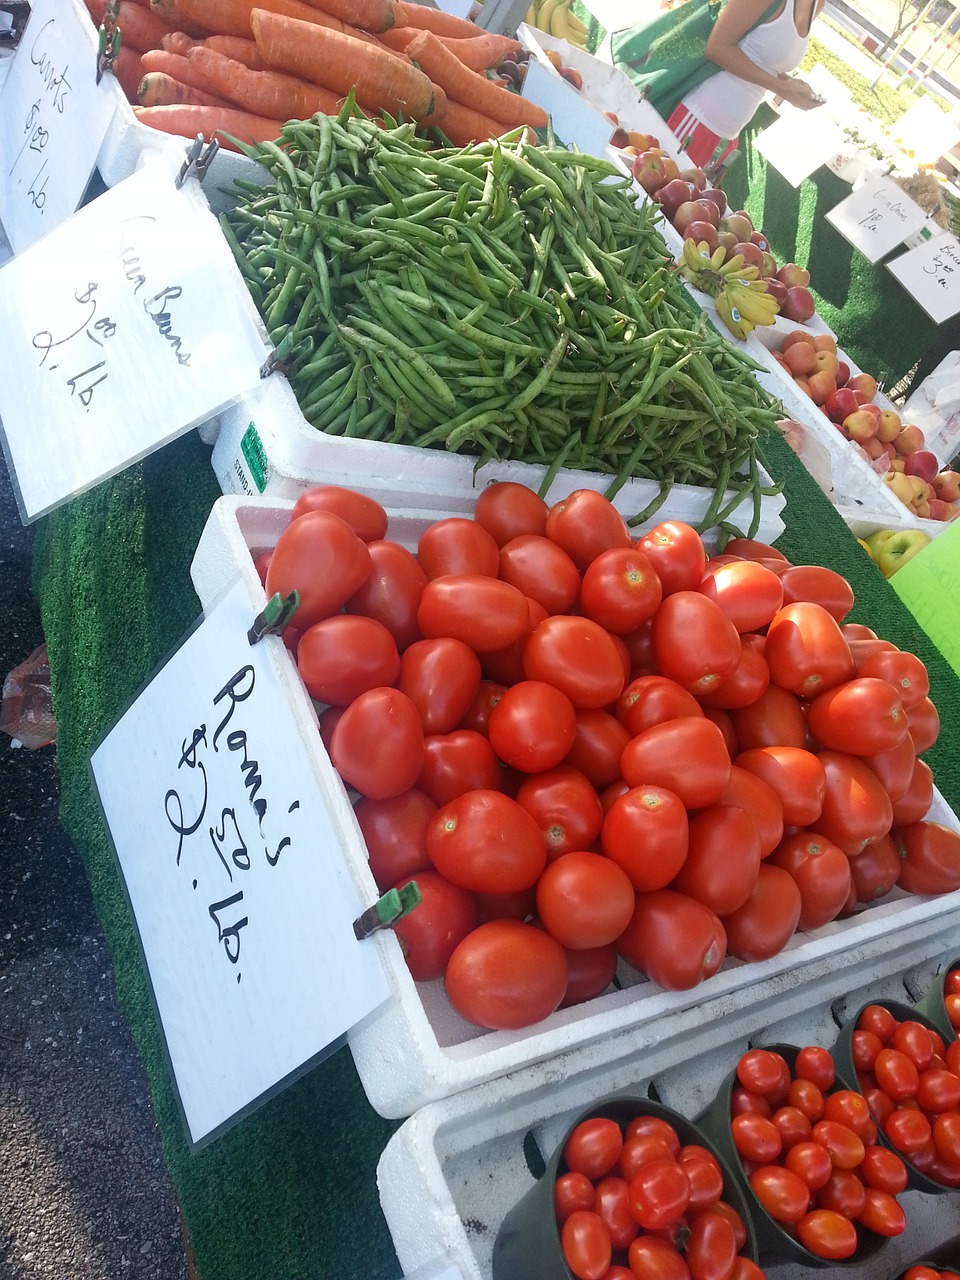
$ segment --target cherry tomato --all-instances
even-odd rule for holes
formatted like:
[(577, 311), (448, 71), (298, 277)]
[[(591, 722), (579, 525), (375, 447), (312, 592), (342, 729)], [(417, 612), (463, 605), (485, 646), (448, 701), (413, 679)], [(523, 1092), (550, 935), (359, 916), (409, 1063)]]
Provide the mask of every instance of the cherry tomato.
[(787, 1150), (784, 1156), (784, 1166), (802, 1180), (811, 1191), (817, 1191), (827, 1183), (833, 1171), (833, 1166), (829, 1154), (821, 1144), (809, 1140), (796, 1143)]
[(448, 962), (455, 948), (478, 924), (477, 906), (474, 896), (452, 884), (436, 872), (421, 869), (414, 877), (405, 877), (396, 884), (398, 890), (414, 878), (421, 892), (421, 902), (392, 927), (401, 941), (407, 966), (415, 981), (428, 981), (443, 976)]
[(341, 486), (322, 484), (311, 488), (300, 495), (293, 506), (290, 518), (294, 520), (310, 511), (321, 510), (332, 512), (345, 521), (362, 541), (369, 544), (384, 539), (387, 531), (388, 519), (386, 511), (378, 501), (370, 496)]
[(858, 1017), (857, 1024), (858, 1029), (869, 1031), (876, 1035), (883, 1045), (891, 1045), (897, 1022), (891, 1011), (881, 1004), (869, 1004), (862, 1009)]
[(655, 786), (633, 787), (614, 801), (603, 820), (600, 835), (603, 853), (625, 871), (635, 889), (646, 891), (665, 888), (680, 870), (686, 858), (689, 841), (689, 822), (686, 808), (674, 792)]
[(827, 611), (839, 624), (854, 606), (854, 593), (852, 587), (839, 573), (826, 567), (814, 565), (791, 566), (781, 577), (784, 605), (802, 601), (817, 603)]
[(806, 725), (801, 703), (795, 694), (773, 683), (753, 703), (743, 708), (736, 708), (730, 713), (741, 752), (761, 747), (784, 747), (803, 748), (806, 744)]
[(624, 686), (624, 674), (619, 651), (610, 634), (588, 618), (566, 615), (555, 615), (544, 620), (527, 640), (523, 655), (523, 667), (527, 678), (551, 683), (566, 694), (575, 707), (604, 708), (614, 702)]
[(618, 950), (625, 960), (666, 990), (686, 990), (694, 987), (718, 970), (726, 954), (726, 939), (723, 926), (714, 912), (688, 896), (668, 888), (647, 893), (638, 893), (632, 919), (617, 942)]
[(932, 1123), (932, 1136), (940, 1157), (950, 1165), (960, 1166), (960, 1112), (953, 1110), (938, 1114)]
[(397, 685), (417, 706), (426, 734), (445, 734), (458, 727), (474, 701), (481, 683), (481, 667), (476, 652), (463, 641), (450, 637), (437, 637), (416, 641), (408, 646), (401, 657)]
[(768, 626), (764, 653), (770, 670), (772, 682), (802, 697), (809, 698), (835, 686), (849, 678), (853, 670), (853, 661), (848, 644), (834, 618), (821, 605), (802, 601), (782, 607)]
[(674, 1160), (666, 1159), (654, 1159), (642, 1165), (628, 1185), (630, 1212), (639, 1225), (649, 1231), (658, 1230), (669, 1226), (683, 1215), (689, 1203), (690, 1189), (689, 1181), (683, 1167)]
[(872, 1073), (877, 1056), (883, 1047), (883, 1043), (874, 1032), (857, 1029), (851, 1035), (851, 1052), (854, 1066), (858, 1073)]
[(919, 1074), (916, 1066), (907, 1055), (896, 1049), (890, 1048), (883, 1048), (878, 1055), (874, 1067), (874, 1075), (879, 1087), (897, 1103), (915, 1096), (919, 1082)]
[(632, 541), (628, 527), (611, 502), (598, 492), (590, 489), (579, 489), (553, 505), (548, 512), (545, 529), (546, 535), (564, 549), (581, 571), (604, 550), (614, 547), (629, 547)]
[(908, 892), (920, 894), (942, 894), (960, 887), (960, 834), (945, 825), (935, 822), (921, 821), (895, 829), (894, 838), (901, 860), (901, 868), (897, 884)]
[(505, 763), (526, 773), (536, 774), (559, 765), (573, 744), (576, 724), (574, 707), (567, 695), (554, 685), (538, 679), (527, 679), (513, 685), (503, 693), (489, 717), (488, 734), (491, 746)]
[(539, 877), (536, 888), (537, 911), (544, 926), (566, 949), (584, 949), (602, 946), (615, 942), (632, 918), (634, 906), (634, 890), (625, 872), (614, 862), (600, 854), (582, 851), (564, 853), (549, 864)]
[(430, 867), (425, 845), (427, 828), (437, 806), (425, 793), (415, 787), (399, 795), (380, 800), (363, 797), (358, 800), (354, 810), (366, 846), (369, 866), (378, 888), (383, 892), (403, 878)]
[(632, 1216), (629, 1205), (628, 1184), (624, 1177), (608, 1176), (601, 1179), (596, 1186), (593, 1208), (606, 1224), (610, 1235), (611, 1243), (614, 1249), (626, 1250), (639, 1233), (639, 1225)]
[(417, 785), (436, 806), (441, 806), (470, 791), (502, 789), (502, 769), (500, 761), (486, 737), (471, 730), (458, 729), (448, 733), (425, 736), (423, 761)]
[(787, 871), (797, 883), (801, 897), (801, 911), (797, 929), (804, 931), (818, 928), (836, 918), (847, 901), (852, 881), (850, 861), (842, 851), (815, 832), (805, 831), (785, 838), (769, 858), (770, 863)]
[(756, 1263), (741, 1253), (735, 1260), (733, 1269), (730, 1273), (728, 1280), (765, 1280), (766, 1274)]
[(754, 1093), (770, 1094), (783, 1088), (785, 1071), (789, 1083), (789, 1067), (780, 1053), (766, 1049), (759, 1048), (746, 1051), (740, 1056), (736, 1069), (737, 1077), (744, 1088)]
[(623, 750), (631, 735), (625, 726), (607, 711), (597, 708), (578, 708), (576, 712), (576, 724), (574, 741), (563, 763), (582, 772), (596, 788), (601, 789), (620, 778), (620, 761)]
[(477, 521), (464, 517), (447, 517), (432, 522), (420, 536), (417, 548), (417, 558), (428, 580), (451, 574), (476, 574), (496, 577), (499, 570), (499, 549), (492, 535)]
[(605, 991), (615, 976), (618, 959), (615, 945), (577, 950), (566, 949), (568, 976), (567, 986), (561, 1007), (569, 1007), (597, 997)]
[(678, 1159), (682, 1149), (681, 1143), (676, 1131), (669, 1121), (658, 1116), (641, 1114), (628, 1121), (625, 1131), (625, 1136), (627, 1140), (642, 1136), (655, 1136), (661, 1139), (667, 1146), (673, 1159)]
[(830, 1051), (820, 1046), (804, 1046), (798, 1051), (794, 1064), (794, 1076), (798, 1079), (812, 1081), (823, 1093), (832, 1088), (836, 1077), (835, 1065)]
[(743, 809), (731, 806), (715, 805), (700, 809), (689, 822), (689, 843), (686, 859), (672, 882), (673, 887), (703, 903), (722, 917), (735, 911), (745, 903), (755, 885), (761, 861), (759, 834), (753, 818)]
[(767, 1098), (762, 1095), (753, 1093), (737, 1085), (731, 1090), (731, 1115), (749, 1112), (760, 1115), (772, 1120), (773, 1108)]
[(935, 1050), (934, 1036), (931, 1030), (918, 1020), (908, 1018), (898, 1022), (893, 1034), (892, 1047), (906, 1055), (913, 1063), (919, 1072), (925, 1072), (931, 1064)]
[(855, 1219), (864, 1206), (866, 1189), (862, 1181), (852, 1169), (834, 1167), (831, 1177), (817, 1195), (816, 1202), (819, 1207), (837, 1212), (849, 1219)]
[(731, 1118), (731, 1135), (734, 1146), (741, 1160), (751, 1162), (757, 1165), (766, 1165), (778, 1159), (782, 1149), (782, 1139), (779, 1131), (772, 1120), (751, 1112), (744, 1112)]
[(663, 675), (643, 675), (634, 679), (623, 689), (616, 703), (616, 716), (629, 731), (630, 736), (636, 736), (654, 725), (685, 716), (703, 716), (703, 709), (695, 697), (674, 680)]
[(900, 827), (923, 820), (928, 813), (933, 797), (933, 776), (932, 771), (926, 762), (917, 757), (906, 789), (892, 805), (892, 820), (895, 825)]
[(858, 1239), (855, 1224), (841, 1214), (825, 1209), (813, 1209), (797, 1223), (797, 1236), (803, 1246), (817, 1256), (829, 1259), (840, 1259), (850, 1257), (857, 1251)]
[(812, 1128), (812, 1124), (809, 1118), (797, 1108), (787, 1105), (782, 1105), (773, 1112), (771, 1119), (780, 1133), (783, 1153), (789, 1151), (793, 1146), (809, 1139)]
[(585, 1175), (595, 1182), (609, 1174), (617, 1165), (623, 1145), (623, 1135), (617, 1122), (609, 1118), (597, 1116), (581, 1121), (573, 1130), (565, 1142), (563, 1153), (563, 1159), (568, 1169)]
[(792, 1081), (788, 1091), (788, 1103), (801, 1111), (813, 1124), (823, 1117), (825, 1106), (824, 1092), (811, 1079), (797, 1078)]
[(812, 1140), (819, 1142), (826, 1148), (836, 1169), (855, 1169), (864, 1156), (864, 1141), (847, 1125), (834, 1120), (822, 1119), (813, 1126)]
[(908, 1178), (908, 1172), (904, 1163), (896, 1153), (885, 1147), (870, 1143), (865, 1149), (865, 1154), (858, 1171), (867, 1185), (895, 1195), (906, 1189)]
[(803, 747), (775, 746), (748, 749), (734, 758), (734, 765), (758, 776), (775, 792), (781, 802), (784, 823), (789, 826), (804, 827), (817, 823), (821, 813), (826, 789), (825, 771), (819, 757)]
[(707, 1210), (697, 1214), (691, 1223), (684, 1257), (690, 1270), (691, 1280), (721, 1280), (731, 1274), (737, 1255), (737, 1246), (733, 1225), (721, 1214)]
[(413, 702), (395, 688), (377, 688), (363, 693), (345, 708), (332, 732), (329, 750), (331, 761), (345, 782), (363, 795), (376, 799), (385, 799), (399, 795), (414, 786), (420, 773), (423, 756), (423, 733), (419, 715)]
[(503, 649), (527, 634), (530, 622), (530, 615), (525, 595), (509, 583), (481, 574), (467, 573), (446, 575), (427, 582), (423, 590), (417, 614), (418, 627), (424, 637), (452, 636), (470, 645), (476, 652), (481, 653)]
[(526, 534), (513, 539), (501, 547), (499, 559), (499, 576), (519, 589), (527, 596), (540, 602), (549, 614), (568, 613), (576, 602), (580, 588), (580, 572), (564, 550), (545, 536)]
[(697, 695), (709, 693), (733, 673), (740, 658), (741, 644), (739, 634), (731, 621), (714, 601), (696, 591), (678, 591), (665, 597), (652, 622), (652, 640), (655, 659), (661, 673), (675, 680), (691, 693)]
[(928, 696), (909, 708), (907, 713), (909, 731), (918, 755), (922, 754), (936, 743), (939, 734), (940, 724), (939, 714), (933, 701)]
[(690, 1186), (689, 1212), (698, 1213), (709, 1208), (722, 1198), (724, 1190), (723, 1175), (718, 1163), (701, 1148), (702, 1154), (679, 1159), (687, 1175)]
[(463, 939), (452, 954), (445, 973), (445, 987), (453, 1008), (469, 1022), (492, 1029), (513, 1030), (539, 1022), (559, 1007), (566, 991), (567, 967), (563, 948), (545, 932), (513, 919), (497, 919), (480, 925)]
[(598, 839), (603, 821), (603, 812), (599, 797), (593, 785), (583, 773), (565, 764), (525, 778), (516, 793), (516, 800), (538, 823), (547, 847), (548, 861), (568, 852), (590, 849)]
[(762, 1207), (776, 1222), (795, 1224), (806, 1213), (810, 1205), (811, 1195), (809, 1186), (797, 1175), (784, 1166), (768, 1164), (754, 1170), (749, 1179), (751, 1189)]
[(388, 540), (367, 543), (370, 567), (368, 578), (345, 600), (344, 608), (349, 613), (370, 617), (382, 623), (393, 636), (401, 654), (411, 643), (421, 638), (417, 615), (426, 577), (414, 556), (401, 544)]
[(706, 718), (688, 716), (656, 724), (628, 741), (621, 759), (622, 778), (632, 787), (659, 786), (674, 792), (687, 808), (699, 808), (716, 803), (728, 785), (731, 768), (730, 757), (720, 729)]
[(630, 1271), (634, 1280), (690, 1280), (690, 1271), (682, 1255), (671, 1242), (659, 1236), (641, 1234), (629, 1245), (628, 1256)]
[(906, 1217), (903, 1208), (889, 1192), (873, 1187), (866, 1187), (865, 1204), (857, 1216), (860, 1223), (876, 1234), (886, 1237), (892, 1237), (902, 1234), (906, 1227)]
[(718, 1213), (728, 1221), (733, 1229), (736, 1243), (738, 1250), (743, 1249), (747, 1242), (747, 1231), (743, 1220), (734, 1208), (726, 1200), (717, 1200), (711, 1208), (711, 1212)]
[(867, 657), (860, 666), (858, 674), (865, 677), (875, 677), (886, 680), (899, 693), (904, 709), (908, 711), (929, 696), (929, 680), (926, 668), (922, 660), (911, 653), (895, 649), (875, 653)]
[(889, 832), (893, 817), (890, 799), (872, 770), (856, 756), (825, 749), (818, 757), (823, 767), (826, 785), (821, 813), (816, 823), (818, 832), (830, 840), (849, 856), (855, 856), (864, 846)]
[(740, 908), (723, 918), (729, 953), (742, 960), (749, 961), (768, 959), (781, 951), (796, 930), (802, 905), (799, 889), (791, 876), (780, 868), (769, 865), (769, 861), (760, 863), (756, 881), (748, 899)]
[(580, 588), (580, 609), (583, 614), (615, 634), (625, 635), (653, 617), (661, 603), (663, 592), (661, 582), (649, 560), (639, 547), (610, 547), (598, 554), (584, 570)]
[(706, 552), (699, 535), (691, 526), (680, 521), (668, 520), (659, 524), (642, 535), (638, 541), (640, 548), (651, 562), (663, 585), (664, 596), (683, 590), (696, 591), (702, 580), (707, 562)]
[(824, 1119), (837, 1122), (852, 1130), (865, 1143), (873, 1143), (876, 1138), (876, 1127), (871, 1117), (869, 1106), (863, 1095), (853, 1090), (845, 1089), (838, 1089), (825, 1096)]
[(721, 565), (711, 571), (710, 565), (697, 589), (718, 604), (740, 633), (758, 631), (769, 623), (783, 604), (783, 588), (779, 577), (756, 561), (742, 560)]
[(572, 1213), (578, 1210), (589, 1210), (593, 1208), (595, 1196), (595, 1189), (592, 1180), (584, 1173), (577, 1171), (569, 1171), (559, 1175), (554, 1182), (554, 1208), (558, 1226), (562, 1225)]
[(577, 1280), (601, 1280), (611, 1264), (612, 1248), (609, 1231), (603, 1219), (593, 1210), (576, 1210), (568, 1217), (561, 1229), (561, 1245), (565, 1261)]
[(655, 1159), (675, 1159), (675, 1153), (667, 1139), (657, 1133), (647, 1133), (626, 1137), (618, 1162), (618, 1169), (628, 1183), (639, 1169), (645, 1164)]
[(431, 863), (452, 882), (472, 891), (503, 894), (520, 891), (534, 884), (546, 865), (546, 849), (538, 826), (530, 814), (509, 796), (493, 790), (476, 790), (461, 795), (440, 808), (431, 820), (427, 833), (426, 847)]
[(268, 598), (278, 593), (284, 598), (292, 591), (299, 592), (300, 602), (297, 612), (297, 627), (302, 630), (336, 613), (367, 579), (371, 571), (370, 552), (348, 523), (331, 511), (316, 510), (308, 512), (293, 521), (283, 530), (274, 548), (266, 574), (265, 590)]

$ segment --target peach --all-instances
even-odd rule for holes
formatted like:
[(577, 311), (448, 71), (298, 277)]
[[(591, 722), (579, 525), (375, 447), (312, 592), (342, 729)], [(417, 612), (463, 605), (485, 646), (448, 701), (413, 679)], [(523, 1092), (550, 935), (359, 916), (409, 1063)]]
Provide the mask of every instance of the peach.
[(816, 366), (816, 351), (807, 343), (794, 342), (782, 352), (782, 360), (791, 373), (805, 376), (813, 372)]
[(814, 351), (816, 350), (813, 339), (813, 335), (803, 330), (793, 330), (786, 334), (781, 343), (781, 352), (785, 353), (790, 346), (797, 342), (801, 342), (809, 344)]
[(862, 372), (857, 373), (852, 373), (848, 379), (847, 384), (852, 390), (861, 392), (866, 396), (867, 400), (873, 400), (877, 393), (878, 389), (878, 385), (876, 380), (872, 375)]
[(824, 404), (828, 397), (837, 389), (834, 377), (828, 370), (820, 368), (816, 370), (807, 377), (808, 388), (808, 394), (815, 404), (819, 406)]
[(893, 441), (894, 446), (900, 455), (904, 456), (922, 449), (925, 443), (925, 439), (922, 430), (913, 424), (905, 424)]
[(835, 353), (827, 349), (821, 349), (815, 352), (815, 368), (820, 371), (826, 371), (830, 376), (832, 381), (836, 382), (836, 377), (839, 371), (839, 362)]
[(816, 351), (826, 351), (837, 354), (837, 344), (834, 335), (829, 333), (818, 333), (813, 335), (813, 344)]

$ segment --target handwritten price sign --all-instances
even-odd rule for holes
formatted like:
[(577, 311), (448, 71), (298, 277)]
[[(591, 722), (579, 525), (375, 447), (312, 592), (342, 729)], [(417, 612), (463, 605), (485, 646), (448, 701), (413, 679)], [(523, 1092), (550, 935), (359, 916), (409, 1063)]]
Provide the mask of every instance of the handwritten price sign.
[(91, 758), (92, 770), (136, 921), (190, 1139), (198, 1145), (314, 1062), (387, 999), (390, 989), (373, 942), (357, 942), (351, 924), (366, 906), (350, 878), (330, 812), (303, 743), (306, 729), (294, 715), (279, 673), (288, 656), (277, 638), (250, 645), (246, 633), (256, 611), (240, 582), (189, 637), (105, 737)]
[(924, 309), (936, 323), (942, 323), (960, 313), (960, 240), (947, 232), (934, 237), (888, 263), (888, 269)]
[(14, 252), (19, 252), (68, 218), (77, 208), (93, 172), (100, 147), (120, 101), (119, 90), (111, 75), (96, 84), (96, 46), (93, 28), (83, 9), (61, 0), (40, 0), (32, 6), (31, 16), (0, 94), (0, 218)]
[(24, 520), (31, 520), (163, 445), (258, 384), (268, 347), (231, 253), (195, 179), (178, 189), (174, 180), (182, 158), (164, 154), (75, 214), (44, 240), (17, 255), (0, 273), (0, 331), (5, 332), (9, 365), (18, 376), (0, 379), (0, 415)]
[(869, 176), (852, 194), (829, 211), (826, 217), (846, 239), (871, 262), (876, 262), (924, 226), (927, 219), (923, 209), (905, 194), (897, 184), (886, 178)]

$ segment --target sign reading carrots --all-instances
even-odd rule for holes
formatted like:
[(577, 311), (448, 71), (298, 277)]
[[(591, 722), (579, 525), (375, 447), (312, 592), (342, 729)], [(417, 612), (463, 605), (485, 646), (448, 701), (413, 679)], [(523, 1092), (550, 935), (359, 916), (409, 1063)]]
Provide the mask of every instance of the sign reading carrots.
[(37, 0), (0, 94), (0, 116), (5, 124), (0, 132), (0, 219), (15, 253), (20, 251), (73, 214), (81, 200), (95, 166), (97, 154), (122, 97), (109, 75), (96, 84), (96, 41), (82, 12), (57, 0)]

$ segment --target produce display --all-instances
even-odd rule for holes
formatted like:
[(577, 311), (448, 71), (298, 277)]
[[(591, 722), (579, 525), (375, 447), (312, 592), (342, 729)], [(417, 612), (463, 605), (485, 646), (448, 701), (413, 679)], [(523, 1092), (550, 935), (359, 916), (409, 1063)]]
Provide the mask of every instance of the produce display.
[(587, 29), (572, 8), (571, 0), (539, 0), (530, 5), (524, 17), (524, 23), (560, 39), (564, 39), (576, 48), (587, 49)]
[(382, 890), (418, 879), (425, 902), (396, 927), (417, 980), (444, 979), (450, 1003), (469, 1023), (515, 1030), (606, 990), (621, 959), (666, 990), (687, 990), (712, 977), (727, 955), (755, 962), (778, 954), (797, 929), (815, 929), (892, 891), (938, 894), (960, 888), (960, 833), (928, 819), (934, 779), (923, 757), (940, 726), (922, 663), (860, 625), (844, 624), (854, 596), (841, 575), (817, 566), (793, 566), (774, 549), (739, 538), (711, 560), (693, 528), (668, 520), (634, 542), (623, 519), (602, 495), (582, 489), (550, 507), (524, 486), (499, 482), (480, 493), (472, 520), (453, 516), (426, 526), (415, 554), (383, 537), (386, 519), (373, 500), (327, 485), (303, 495), (278, 541), (257, 560), (268, 594), (301, 595), (290, 645), (308, 693), (323, 707), (319, 726), (334, 766), (353, 793), (375, 880)]
[(723, 529), (730, 512), (749, 495), (758, 522), (762, 492), (757, 446), (778, 417), (776, 407), (754, 378), (755, 363), (716, 333), (673, 274), (652, 206), (636, 206), (631, 187), (606, 160), (527, 140), (522, 131), (471, 148), (435, 150), (408, 125), (383, 128), (345, 108), (341, 115), (285, 125), (279, 142), (250, 150), (272, 177), (266, 185), (242, 183), (237, 205), (220, 220), (275, 344), (301, 353), (287, 373), (305, 419), (326, 433), (447, 449), (487, 460), (518, 459), (547, 465), (544, 493), (561, 466), (611, 475), (610, 497), (632, 476), (658, 482), (660, 495), (635, 520), (647, 519), (678, 482), (703, 487), (715, 495), (701, 527)]

